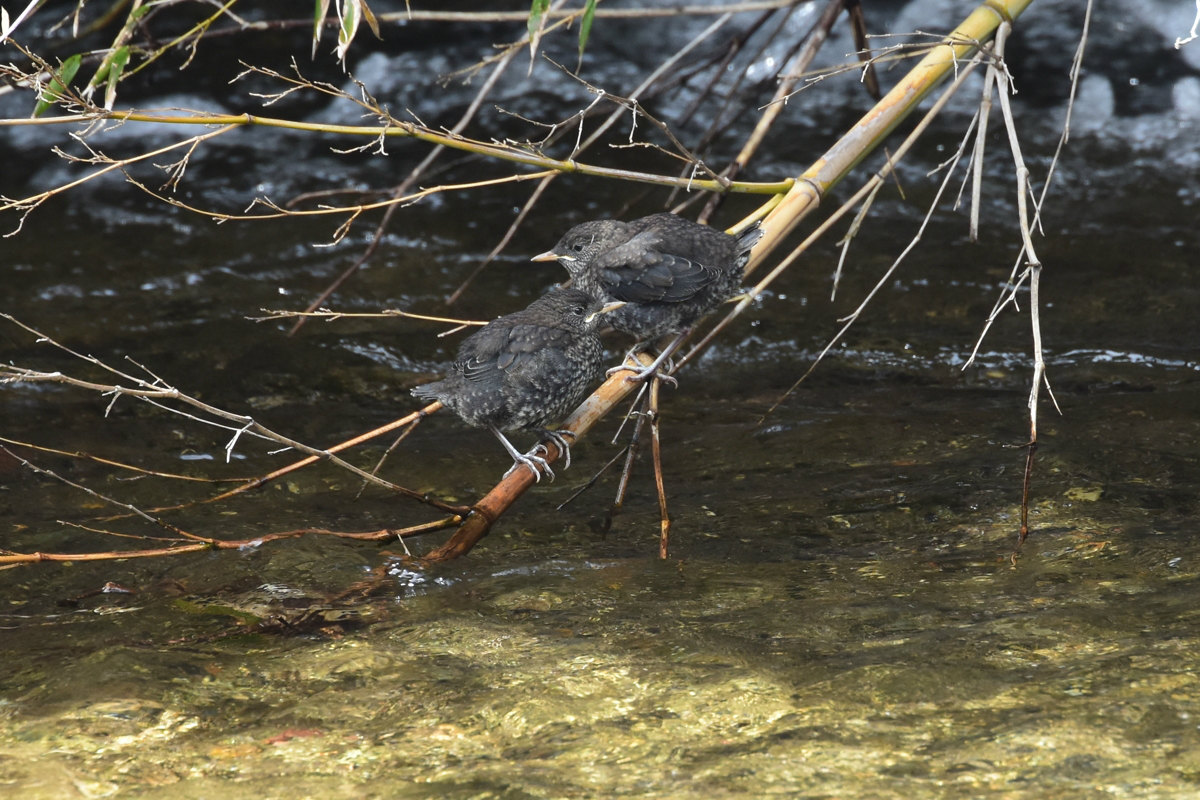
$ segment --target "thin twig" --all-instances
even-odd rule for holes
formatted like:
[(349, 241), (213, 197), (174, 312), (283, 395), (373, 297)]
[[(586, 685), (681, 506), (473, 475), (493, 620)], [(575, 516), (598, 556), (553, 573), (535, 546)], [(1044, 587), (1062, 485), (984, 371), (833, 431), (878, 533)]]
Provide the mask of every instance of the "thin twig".
[[(1079, 41), (1069, 74), (1071, 79), (1069, 96), (1061, 133), (1048, 168), (1034, 216), (1035, 223), (1040, 222), (1040, 210), (1048, 192), (1062, 151), (1069, 138), (1070, 126), (1084, 54), (1090, 28), (1093, 0), (1088, 0)], [(990, 329), (1005, 307), (1016, 302), (1016, 296), (1027, 275), (1027, 271), (1023, 269), (1024, 259), (1023, 247), (1015, 259), (1006, 287), (1000, 293), (976, 341), (971, 353), (962, 366), (964, 370), (973, 364)]]
[[(139, 473), (144, 476), (157, 477), (175, 480), (205, 483), (225, 483), (246, 481), (246, 478), (214, 478), (199, 476), (193, 476), (148, 469), (105, 458), (81, 451), (68, 451), (16, 440), (0, 435), (0, 442), (15, 446), (75, 459), (86, 460), (96, 463), (132, 472)], [(162, 509), (153, 509), (157, 511)]]
[(456, 525), (460, 520), (457, 516), (398, 529), (384, 529), (362, 532), (335, 531), (321, 528), (306, 528), (268, 533), (250, 539), (234, 540), (223, 540), (193, 537), (200, 540), (162, 548), (122, 551), (77, 553), (16, 553), (8, 552), (0, 553), (0, 565), (16, 565), (24, 563), (49, 562), (69, 563), (74, 562), (119, 560), (134, 558), (151, 558), (179, 555), (207, 550), (241, 550), (259, 547), (270, 542), (310, 535), (322, 535), (351, 540), (382, 542), (424, 534)]
[[(65, 353), (92, 364), (133, 384), (136, 388), (115, 384), (101, 384), (71, 377), (58, 372), (43, 372), (7, 365), (0, 365), (0, 383), (35, 382), (63, 383), (112, 397), (113, 401), (120, 397), (130, 397), (155, 404), (172, 413), (183, 414), (180, 410), (156, 403), (157, 400), (171, 400), (187, 405), (215, 418), (228, 420), (237, 423), (238, 427), (231, 445), (243, 431), (263, 439), (268, 439), (320, 459), (326, 460), (374, 484), (415, 499), (426, 500), (425, 495), (373, 476), (330, 452), (309, 446), (266, 428), (249, 416), (226, 411), (198, 400), (171, 386), (154, 384), (116, 369), (94, 357), (80, 354), (5, 313), (0, 313), (0, 318), (6, 319)], [(208, 420), (185, 414), (196, 420), (220, 427), (230, 428)]]
[[(631, 418), (635, 420), (628, 442), (623, 450), (624, 461), (618, 482), (616, 493), (605, 517), (604, 530), (609, 530), (617, 516), (623, 508), (631, 481), (637, 457), (640, 451), (645, 424), (648, 417), (648, 398), (647, 387), (642, 387), (636, 395), (630, 410), (622, 421), (621, 425), (614, 437), (614, 443), (626, 424)], [(640, 405), (642, 409), (634, 410)]]
[(484, 326), (488, 322), (477, 320), (465, 320), (449, 317), (421, 314), (388, 308), (378, 312), (342, 312), (325, 309), (309, 311), (259, 309), (267, 316), (259, 317), (245, 317), (249, 320), (257, 322), (286, 319), (298, 317), (319, 318), (329, 321), (335, 321), (345, 318), (401, 318), (450, 324), (460, 328), (470, 326)]
[(584, 493), (592, 488), (598, 481), (601, 476), (625, 457), (628, 451), (628, 447), (624, 447), (618, 451), (610, 458), (608, 462), (595, 472), (590, 479), (578, 488), (565, 500), (556, 507), (556, 511), (560, 511)]
[[(435, 402), (419, 410), (382, 426), (327, 448), (324, 452), (337, 453), (355, 446), (402, 427), (414, 426), (427, 416), (442, 409), (441, 402)], [(260, 488), (285, 475), (321, 461), (321, 456), (311, 455), (293, 463), (247, 482), (240, 486), (201, 502), (208, 503), (222, 501), (234, 496)], [(460, 515), (466, 515), (468, 508), (447, 504), (428, 495), (422, 495), (419, 499), (424, 503), (441, 510)]]
[(654, 471), (654, 477), (660, 512), (659, 558), (665, 560), (669, 552), (669, 537), (671, 525), (664, 482), (664, 474), (661, 455), (659, 401), (661, 379), (656, 375), (651, 378), (651, 382), (647, 404), (651, 437), (651, 448)]
[(6, 453), (25, 468), (35, 473), (55, 480), (89, 495), (104, 503), (125, 509), (126, 511), (170, 532), (181, 538), (196, 541), (207, 541), (203, 538), (187, 532), (167, 522), (159, 517), (153, 516), (133, 505), (116, 500), (79, 483), (70, 480), (49, 469), (39, 466), (15, 453), (4, 445), (0, 445), (0, 451)]
[(1177, 37), (1174, 43), (1175, 49), (1180, 49), (1185, 45), (1199, 38), (1198, 28), (1200, 28), (1200, 0), (1196, 0), (1196, 13), (1187, 37)]

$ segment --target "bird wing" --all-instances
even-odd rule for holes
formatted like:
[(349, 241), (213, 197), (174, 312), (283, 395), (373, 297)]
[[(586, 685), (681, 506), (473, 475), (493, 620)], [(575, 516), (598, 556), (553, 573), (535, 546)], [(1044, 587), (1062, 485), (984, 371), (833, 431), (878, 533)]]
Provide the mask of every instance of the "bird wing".
[(501, 369), (500, 360), (506, 350), (506, 346), (512, 330), (511, 326), (497, 321), (493, 321), (463, 342), (460, 348), (459, 356), (454, 365), (454, 370), (469, 382), (477, 382), (489, 380)]
[(490, 380), (498, 371), (527, 382), (539, 372), (538, 364), (550, 353), (562, 349), (570, 338), (569, 332), (551, 326), (518, 323), (511, 325), (493, 328), (486, 340), (474, 340), (470, 353), (463, 353), (456, 365), (465, 379), (472, 382)]
[(662, 237), (654, 231), (644, 231), (628, 241), (598, 255), (590, 265), (602, 286), (616, 300), (639, 303), (659, 301), (664, 302), (679, 302), (689, 299), (719, 277), (719, 271), (702, 263), (665, 251), (662, 247)]

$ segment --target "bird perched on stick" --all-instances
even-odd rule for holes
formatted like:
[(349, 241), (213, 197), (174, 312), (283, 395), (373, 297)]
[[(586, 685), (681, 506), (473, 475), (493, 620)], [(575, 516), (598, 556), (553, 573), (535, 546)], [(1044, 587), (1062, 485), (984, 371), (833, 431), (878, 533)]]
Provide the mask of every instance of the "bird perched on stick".
[(517, 451), (503, 431), (529, 430), (556, 442), (569, 468), (571, 455), (564, 434), (547, 430), (544, 426), (562, 419), (577, 405), (600, 377), (603, 347), (596, 332), (600, 314), (610, 308), (580, 289), (554, 289), (522, 310), (496, 318), (463, 341), (449, 375), (442, 380), (412, 388), (412, 395), (424, 400), (438, 400), (470, 425), (490, 429), (515, 461), (510, 471), (524, 464), (539, 482), (543, 473), (555, 477), (545, 458), (536, 453), (541, 444), (527, 455)]
[[(624, 301), (626, 306), (607, 315), (604, 321), (618, 331), (635, 336), (639, 342), (650, 342), (664, 335), (686, 333), (696, 321), (738, 293), (750, 251), (763, 234), (757, 223), (736, 237), (671, 213), (658, 213), (628, 222), (609, 219), (585, 222), (571, 228), (551, 250), (533, 257), (534, 261), (559, 261), (571, 275), (571, 285), (602, 301)], [(681, 337), (665, 349), (654, 364), (634, 377), (642, 378), (652, 375), (678, 344)]]

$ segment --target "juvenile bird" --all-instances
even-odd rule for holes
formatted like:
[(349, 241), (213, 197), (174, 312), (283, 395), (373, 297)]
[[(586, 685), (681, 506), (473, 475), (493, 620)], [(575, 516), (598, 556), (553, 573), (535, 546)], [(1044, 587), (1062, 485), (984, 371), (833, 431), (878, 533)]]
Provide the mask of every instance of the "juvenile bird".
[[(533, 257), (532, 261), (559, 261), (571, 275), (571, 287), (582, 289), (594, 298), (626, 302), (626, 306), (607, 315), (604, 321), (616, 330), (635, 336), (642, 344), (668, 334), (683, 334), (698, 320), (738, 293), (748, 255), (763, 233), (757, 223), (736, 237), (670, 213), (658, 213), (628, 222), (608, 219), (582, 223), (571, 228), (551, 250)], [(675, 347), (678, 339), (652, 365), (635, 377), (651, 376)]]
[(514, 460), (513, 470), (524, 464), (539, 482), (543, 471), (553, 479), (554, 475), (545, 458), (536, 454), (537, 448), (529, 454), (521, 454), (504, 435), (504, 431), (529, 430), (555, 442), (563, 454), (566, 466), (570, 465), (569, 447), (562, 434), (546, 430), (544, 426), (565, 417), (581, 400), (600, 377), (603, 348), (596, 332), (604, 307), (583, 290), (572, 288), (551, 290), (524, 309), (493, 320), (463, 341), (447, 378), (411, 389), (413, 395), (424, 400), (438, 400), (470, 425), (490, 429)]

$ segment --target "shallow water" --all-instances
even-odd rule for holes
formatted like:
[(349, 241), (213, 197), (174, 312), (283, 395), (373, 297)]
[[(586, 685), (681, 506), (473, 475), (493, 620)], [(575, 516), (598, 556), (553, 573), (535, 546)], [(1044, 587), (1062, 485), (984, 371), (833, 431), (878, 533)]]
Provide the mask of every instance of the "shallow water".
[[(1135, 37), (1146, 61), (1097, 61), (1084, 78), (1095, 102), (1064, 155), (1046, 211), (1042, 317), (1050, 379), (1061, 413), (1043, 401), (1027, 543), (1016, 551), (1029, 377), (1028, 299), (999, 319), (972, 366), (962, 368), (1016, 255), (1010, 180), (997, 141), (983, 242), (967, 243), (962, 213), (941, 212), (897, 277), (811, 378), (780, 400), (914, 231), (934, 184), (923, 176), (956, 145), (957, 116), (901, 171), (907, 200), (883, 195), (853, 249), (835, 301), (828, 301), (837, 248), (821, 245), (663, 395), (663, 458), (672, 519), (671, 558), (658, 561), (658, 509), (648, 464), (639, 465), (626, 506), (607, 528), (613, 475), (558, 510), (614, 453), (615, 414), (577, 446), (574, 467), (532, 490), (465, 559), (424, 569), (402, 560), (402, 548), (314, 536), (167, 558), (24, 566), (1, 571), (0, 786), (15, 797), (919, 797), (1185, 797), (1200, 794), (1200, 619), (1197, 614), (1200, 418), (1194, 106), (1157, 102), (1189, 97), (1195, 54), (1172, 56)], [(456, 347), (425, 322), (369, 320), (311, 323), (291, 338), (284, 324), (249, 321), (264, 308), (300, 308), (363, 250), (370, 223), (334, 247), (315, 247), (330, 231), (308, 223), (222, 224), (165, 209), (116, 180), (52, 202), (3, 245), (4, 311), (67, 346), (136, 375), (143, 367), (183, 390), (312, 444), (333, 444), (411, 410), (407, 388), (440, 371)], [(234, 479), (262, 474), (295, 458), (243, 437), (224, 463), (231, 435), (145, 405), (51, 384), (1, 386), (2, 436), (173, 473)], [(0, 522), (8, 551), (80, 552), (156, 545), (103, 533), (161, 537), (161, 528), (119, 513), (96, 494), (146, 509), (211, 496), (218, 487), (129, 474), (100, 463), (21, 448), (14, 451), (95, 495), (0, 459)], [(504, 233), (522, 190), (445, 197), (404, 210), (373, 263), (330, 301), (339, 310), (436, 310)], [(325, 466), (296, 473), (249, 496), (161, 515), (193, 534), (240, 540), (302, 527), (360, 531), (414, 524), (437, 515)], [(330, 155), (327, 142), (298, 138), (285, 158), (245, 131), (188, 171), (193, 200), (242, 206), (255, 187), (280, 199), (316, 186), (400, 175), (423, 152), (397, 144), (387, 159)], [(630, 198), (617, 188), (568, 177), (453, 312), (483, 318), (517, 308), (560, 275), (525, 262), (579, 217), (618, 211)], [(422, 424), (384, 464), (387, 479), (461, 503), (488, 490), (507, 464), (491, 436), (436, 416)], [(821, 149), (868, 101), (845, 88), (845, 105), (814, 106), (785, 129), (754, 177), (783, 175)], [(5, 362), (105, 381), (108, 376), (4, 323), (0, 351)], [(1016, 97), (1027, 126), (1026, 157), (1043, 166), (1054, 146), (1062, 98), (1047, 88)], [(25, 158), (6, 196), (43, 187), (65, 171), (18, 131), (8, 143)], [(1065, 6), (1036, 4), (1029, 22), (1042, 54)], [(405, 80), (376, 53), (357, 66), (401, 99)], [(546, 76), (527, 102), (546, 117), (563, 111)], [(1100, 19), (1092, 41), (1103, 55), (1130, 35)], [(391, 441), (357, 449), (353, 462), (369, 470)], [(214, 86), (190, 85), (200, 101), (229, 102)], [(435, 534), (408, 541), (417, 555), (445, 540)], [(296, 114), (318, 118), (334, 110), (298, 105)], [(395, 45), (415, 59), (429, 42)], [(522, 96), (515, 76), (504, 102)]]

